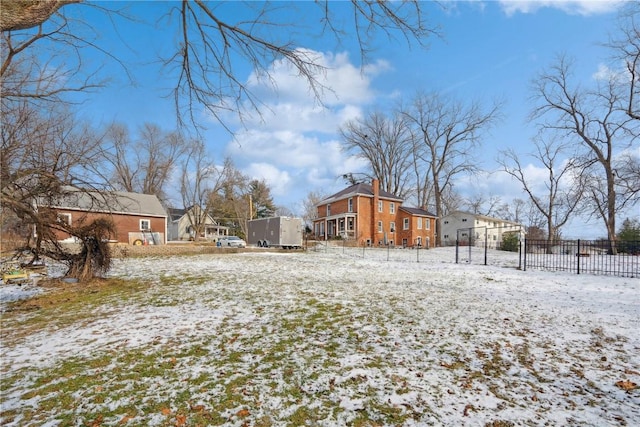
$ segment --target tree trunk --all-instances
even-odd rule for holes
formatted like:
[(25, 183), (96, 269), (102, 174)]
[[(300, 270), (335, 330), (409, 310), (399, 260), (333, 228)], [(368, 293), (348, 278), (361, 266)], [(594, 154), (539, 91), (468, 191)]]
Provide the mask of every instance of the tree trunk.
[(40, 25), (46, 21), (61, 7), (67, 4), (74, 3), (80, 3), (82, 0), (23, 0), (15, 1), (8, 0), (2, 2), (0, 9), (0, 29), (2, 32), (7, 31), (27, 29)]
[(609, 255), (616, 255), (617, 253), (615, 220), (616, 214), (616, 194), (614, 184), (614, 174), (610, 166), (607, 170), (607, 185), (608, 189), (607, 206), (607, 213), (608, 217), (606, 222), (609, 244)]
[(442, 196), (437, 180), (434, 180), (434, 193), (436, 209), (436, 236), (435, 247), (442, 247), (442, 228), (441, 219), (443, 215), (442, 208)]

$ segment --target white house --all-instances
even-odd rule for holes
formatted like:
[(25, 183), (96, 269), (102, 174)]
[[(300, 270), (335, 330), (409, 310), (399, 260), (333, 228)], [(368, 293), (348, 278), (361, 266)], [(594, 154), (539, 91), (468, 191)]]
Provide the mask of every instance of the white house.
[[(191, 213), (191, 217), (196, 217), (201, 210), (197, 207), (193, 207), (186, 209), (168, 208), (169, 218), (169, 223), (167, 228), (168, 240), (172, 241), (183, 240), (195, 240), (195, 230), (192, 224), (189, 213)], [(198, 239), (209, 240), (216, 240), (221, 237), (228, 235), (228, 227), (219, 225), (211, 216), (206, 215), (203, 222), (203, 228)]]
[(455, 211), (441, 218), (441, 234), (442, 246), (451, 246), (456, 244), (457, 239), (461, 245), (466, 245), (485, 246), (485, 239), (489, 248), (499, 248), (505, 234), (517, 233), (520, 240), (524, 240), (525, 230), (523, 225), (516, 222), (463, 211)]

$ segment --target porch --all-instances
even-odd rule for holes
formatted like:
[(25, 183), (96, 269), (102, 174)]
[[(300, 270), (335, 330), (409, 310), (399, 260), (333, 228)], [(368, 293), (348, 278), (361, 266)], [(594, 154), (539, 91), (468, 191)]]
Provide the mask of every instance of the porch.
[(340, 238), (344, 240), (355, 240), (357, 237), (357, 214), (353, 213), (345, 213), (323, 218), (314, 222), (314, 232), (319, 240), (327, 240), (336, 238)]

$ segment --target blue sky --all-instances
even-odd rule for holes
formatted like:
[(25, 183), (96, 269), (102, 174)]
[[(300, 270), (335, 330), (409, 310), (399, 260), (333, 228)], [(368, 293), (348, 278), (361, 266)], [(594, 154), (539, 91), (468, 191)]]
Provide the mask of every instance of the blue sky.
[[(317, 8), (310, 2), (282, 3), (282, 13), (292, 15), (301, 24), (296, 29), (300, 48), (309, 49), (329, 69), (322, 82), (334, 92), (327, 92), (322, 107), (312, 99), (306, 86), (278, 62), (270, 66), (278, 91), (256, 81), (248, 64), (238, 69), (239, 76), (258, 92), (267, 106), (261, 120), (250, 120), (244, 129), (229, 115), (229, 122), (235, 131), (233, 136), (228, 134), (203, 111), (198, 111), (202, 124), (208, 127), (205, 135), (209, 156), (219, 163), (229, 155), (240, 170), (252, 177), (266, 180), (271, 187), (276, 204), (302, 214), (301, 202), (311, 190), (329, 195), (345, 187), (343, 173), (363, 171), (364, 163), (341, 152), (338, 128), (347, 120), (358, 118), (372, 110), (385, 110), (401, 99), (409, 100), (418, 91), (442, 91), (460, 99), (476, 99), (488, 104), (494, 99), (504, 99), (503, 119), (483, 139), (477, 160), (488, 173), (480, 179), (458, 182), (458, 190), (467, 195), (477, 193), (500, 197), (506, 202), (516, 197), (525, 198), (519, 186), (497, 170), (496, 158), (500, 149), (511, 147), (525, 155), (530, 149), (535, 128), (528, 120), (532, 80), (560, 54), (567, 54), (576, 60), (576, 80), (589, 85), (601, 66), (611, 66), (607, 51), (601, 45), (616, 28), (618, 2), (535, 1), (472, 1), (462, 2), (425, 3), (431, 25), (439, 25), (443, 38), (431, 38), (427, 49), (398, 40), (379, 39), (366, 64), (360, 62), (360, 54), (354, 40), (337, 41), (317, 36), (318, 30), (304, 31), (305, 24), (318, 22), (311, 12)], [(125, 6), (141, 23), (123, 25), (116, 19), (115, 26), (97, 11), (72, 5), (65, 8), (65, 14), (84, 14), (94, 25), (100, 46), (113, 52), (131, 73), (132, 82), (119, 64), (103, 55), (88, 58), (111, 78), (109, 86), (89, 97), (82, 106), (83, 113), (97, 123), (124, 122), (133, 130), (145, 122), (156, 123), (170, 131), (176, 121), (172, 98), (165, 98), (175, 80), (156, 61), (157, 55), (168, 55), (176, 36), (160, 18), (171, 3), (163, 2), (110, 2), (102, 4), (109, 8)], [(219, 11), (221, 16), (235, 19), (245, 11), (232, 3)], [(566, 236), (583, 237), (584, 223), (580, 220), (564, 230)], [(533, 163), (528, 170), (533, 177), (541, 171)], [(586, 237), (597, 237), (605, 233), (590, 231)], [(593, 220), (592, 224), (601, 229), (600, 222)]]

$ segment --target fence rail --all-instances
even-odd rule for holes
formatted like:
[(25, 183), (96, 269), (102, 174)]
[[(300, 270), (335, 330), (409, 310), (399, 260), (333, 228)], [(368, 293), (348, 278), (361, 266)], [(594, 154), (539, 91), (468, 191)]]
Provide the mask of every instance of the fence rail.
[(636, 278), (640, 277), (640, 241), (579, 240), (566, 240), (554, 241), (525, 239), (523, 268), (538, 269), (557, 271), (568, 271), (580, 274), (590, 274), (611, 275)]

